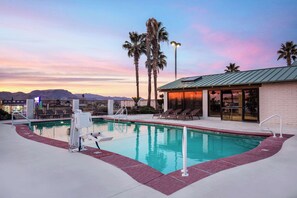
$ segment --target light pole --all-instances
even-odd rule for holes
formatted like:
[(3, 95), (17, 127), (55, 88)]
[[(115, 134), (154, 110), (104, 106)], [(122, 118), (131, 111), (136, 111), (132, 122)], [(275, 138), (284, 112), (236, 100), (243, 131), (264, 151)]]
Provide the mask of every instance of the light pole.
[(175, 49), (175, 81), (177, 78), (177, 48), (181, 46), (181, 43), (179, 43), (175, 41), (171, 41), (170, 43)]

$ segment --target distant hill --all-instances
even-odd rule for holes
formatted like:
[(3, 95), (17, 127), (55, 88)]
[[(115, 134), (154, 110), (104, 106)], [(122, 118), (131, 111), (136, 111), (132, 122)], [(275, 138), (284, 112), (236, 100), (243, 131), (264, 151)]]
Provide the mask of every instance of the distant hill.
[(34, 98), (40, 96), (42, 100), (47, 99), (58, 99), (62, 100), (73, 99), (78, 99), (78, 97), (70, 92), (66, 90), (58, 89), (54, 90), (35, 90), (31, 92), (28, 94), (28, 98)]
[(131, 98), (123, 97), (117, 97), (105, 96), (94, 94), (87, 93), (85, 94), (75, 94), (80, 100), (81, 98), (82, 100), (83, 96), (84, 95), (84, 99), (89, 100), (132, 100)]
[[(58, 100), (78, 99), (82, 99), (82, 94), (73, 94), (70, 92), (66, 90), (60, 89), (56, 89), (52, 90), (35, 90), (29, 93), (18, 92), (14, 93), (8, 92), (0, 92), (0, 100), (11, 100), (11, 99), (15, 100), (19, 100), (32, 99), (36, 97), (40, 96), (42, 100), (55, 100), (60, 99)], [(131, 100), (130, 98), (122, 97), (115, 97), (105, 96), (93, 94), (84, 94), (84, 99), (89, 100), (109, 100), (107, 99), (116, 100)]]

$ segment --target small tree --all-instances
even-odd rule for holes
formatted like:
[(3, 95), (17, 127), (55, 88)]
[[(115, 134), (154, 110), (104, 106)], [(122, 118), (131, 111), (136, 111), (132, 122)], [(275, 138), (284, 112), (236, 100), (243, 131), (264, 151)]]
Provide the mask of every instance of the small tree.
[(226, 66), (227, 69), (225, 69), (225, 73), (236, 72), (240, 71), (239, 68), (241, 66), (236, 66), (236, 64), (234, 63), (230, 63), (229, 66)]
[(279, 54), (279, 56), (277, 60), (281, 59), (283, 59), (281, 58), (286, 59), (287, 63), (287, 66), (291, 66), (292, 62), (292, 60), (295, 61), (297, 56), (297, 45), (292, 41), (287, 41), (285, 44), (281, 44), (281, 46), (280, 50), (277, 51), (277, 54)]

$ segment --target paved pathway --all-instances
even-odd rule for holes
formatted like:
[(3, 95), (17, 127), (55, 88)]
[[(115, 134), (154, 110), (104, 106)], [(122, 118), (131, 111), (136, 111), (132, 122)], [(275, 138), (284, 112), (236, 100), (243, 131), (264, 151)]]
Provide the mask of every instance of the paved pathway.
[[(19, 136), (10, 125), (0, 124), (0, 197), (13, 198), (58, 197), (101, 197), (166, 197), (161, 193), (138, 183), (125, 173), (114, 166), (88, 156), (77, 153), (70, 153), (62, 149), (53, 147), (43, 144), (25, 139)], [(295, 136), (285, 142), (280, 152), (269, 158), (249, 164), (226, 170), (215, 174), (178, 191), (169, 197), (264, 197), (297, 197), (297, 137)], [(234, 129), (238, 130), (240, 128), (251, 132), (260, 130), (256, 124), (250, 123), (232, 122), (212, 120), (200, 120), (198, 121), (188, 121), (187, 124), (199, 125), (204, 127), (209, 126), (221, 128), (229, 130)], [(293, 134), (297, 134), (297, 127), (293, 126), (285, 126), (285, 132)], [(150, 120), (151, 116), (137, 116), (137, 119)], [(136, 119), (132, 115), (130, 119)]]

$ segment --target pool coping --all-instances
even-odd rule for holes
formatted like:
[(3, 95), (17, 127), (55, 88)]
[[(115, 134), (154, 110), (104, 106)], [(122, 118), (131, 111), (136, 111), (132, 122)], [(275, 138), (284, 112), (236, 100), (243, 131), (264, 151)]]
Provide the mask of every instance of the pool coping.
[[(101, 160), (119, 168), (140, 183), (150, 187), (166, 195), (169, 195), (191, 184), (216, 173), (225, 170), (264, 159), (270, 157), (279, 151), (286, 140), (293, 136), (293, 135), (284, 134), (284, 138), (275, 138), (264, 133), (252, 133), (217, 129), (201, 127), (197, 126), (155, 122), (151, 122), (140, 120), (128, 120), (131, 122), (137, 122), (151, 124), (160, 124), (170, 126), (181, 127), (185, 126), (194, 129), (223, 133), (235, 134), (239, 135), (262, 136), (267, 137), (255, 148), (244, 153), (202, 163), (188, 167), (189, 177), (182, 177), (180, 170), (175, 171), (168, 174), (164, 174), (143, 163), (115, 153), (103, 150), (98, 151), (98, 149), (87, 146), (87, 150), (80, 152), (82, 153)], [(64, 149), (68, 149), (68, 142), (52, 139), (40, 136), (34, 133), (25, 125), (16, 125), (16, 132), (21, 136), (27, 139)]]

